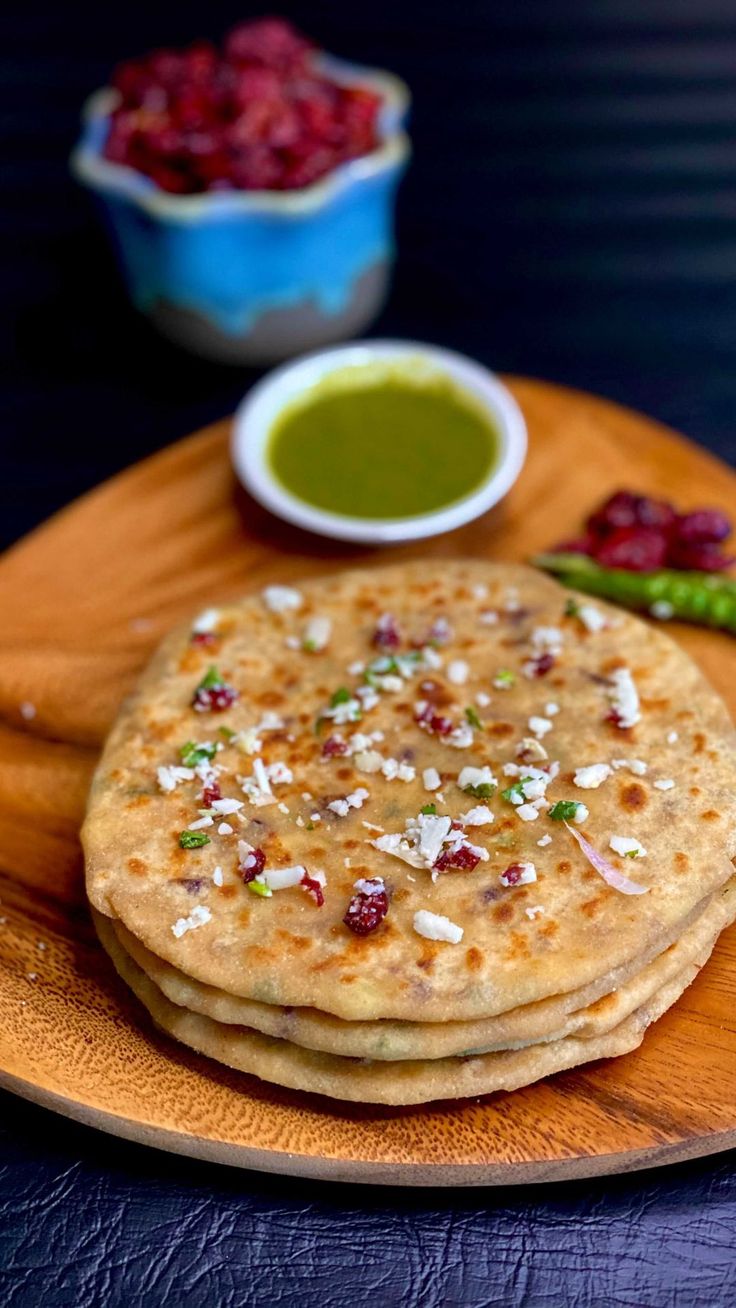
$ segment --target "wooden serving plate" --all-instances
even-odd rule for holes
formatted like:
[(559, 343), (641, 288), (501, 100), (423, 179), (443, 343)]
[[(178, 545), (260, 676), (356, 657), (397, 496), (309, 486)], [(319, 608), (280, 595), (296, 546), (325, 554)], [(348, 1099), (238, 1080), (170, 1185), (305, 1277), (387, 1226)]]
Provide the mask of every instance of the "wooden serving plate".
[[(270, 1171), (333, 1179), (417, 1185), (469, 1185), (525, 1182), (618, 1172), (714, 1152), (736, 1145), (736, 928), (722, 937), (709, 965), (633, 1055), (581, 1068), (512, 1094), (411, 1109), (355, 1108), (269, 1086), (198, 1057), (154, 1032), (149, 1019), (118, 980), (95, 940), (85, 903), (77, 834), (97, 753), (122, 697), (163, 632), (189, 611), (274, 580), (290, 581), (351, 562), (374, 563), (382, 555), (320, 541), (271, 519), (236, 487), (226, 450), (230, 424), (222, 422), (127, 471), (58, 515), (0, 559), (0, 896), (0, 1084), (42, 1105), (121, 1136), (194, 1156)], [(466, 554), (518, 561), (575, 529), (586, 509), (618, 485), (633, 486), (692, 505), (736, 502), (736, 475), (709, 455), (650, 420), (588, 395), (518, 378), (510, 383), (529, 423), (530, 455), (519, 483), (501, 507), (452, 535), (391, 553), (391, 558)], [(725, 635), (677, 626), (672, 629), (735, 709), (734, 641)], [(30, 720), (20, 710), (25, 702), (37, 710)]]

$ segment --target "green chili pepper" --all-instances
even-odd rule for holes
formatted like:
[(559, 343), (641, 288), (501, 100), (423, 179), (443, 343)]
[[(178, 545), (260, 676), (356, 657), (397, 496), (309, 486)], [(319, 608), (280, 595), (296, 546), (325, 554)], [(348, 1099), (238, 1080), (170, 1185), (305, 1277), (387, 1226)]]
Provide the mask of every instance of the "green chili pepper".
[(637, 572), (602, 567), (588, 556), (570, 553), (543, 553), (531, 559), (536, 566), (557, 576), (562, 583), (576, 589), (636, 610), (643, 610), (657, 617), (657, 607), (661, 605), (660, 616), (665, 613), (670, 617), (736, 633), (736, 580), (719, 573), (662, 569), (649, 572)]

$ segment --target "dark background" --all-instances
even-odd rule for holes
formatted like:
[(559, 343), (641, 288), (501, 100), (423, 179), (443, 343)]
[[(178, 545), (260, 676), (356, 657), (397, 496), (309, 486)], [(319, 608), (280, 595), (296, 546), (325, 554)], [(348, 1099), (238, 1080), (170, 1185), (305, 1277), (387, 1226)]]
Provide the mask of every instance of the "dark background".
[[(421, 5), (392, 0), (317, 0), (284, 9), (335, 53), (393, 68), (413, 87), (415, 158), (402, 191), (399, 216), (400, 259), (393, 299), (376, 331), (447, 343), (498, 369), (529, 373), (601, 392), (673, 424), (733, 462), (736, 452), (736, 4), (729, 0), (429, 0)], [(182, 1305), (344, 1308), (348, 1303), (430, 1308), (523, 1305), (731, 1306), (735, 1299), (736, 1177), (729, 1157), (638, 1176), (519, 1191), (409, 1192), (355, 1190), (219, 1170), (112, 1141), (5, 1096), (0, 1129), (0, 1303), (12, 1308), (40, 1305)], [(261, 10), (246, 3), (134, 0), (113, 4), (14, 0), (0, 15), (0, 212), (2, 544), (12, 540), (103, 477), (231, 409), (251, 379), (247, 373), (197, 363), (158, 340), (126, 305), (86, 199), (68, 179), (67, 162), (81, 102), (117, 59), (157, 44), (219, 34), (235, 19)]]

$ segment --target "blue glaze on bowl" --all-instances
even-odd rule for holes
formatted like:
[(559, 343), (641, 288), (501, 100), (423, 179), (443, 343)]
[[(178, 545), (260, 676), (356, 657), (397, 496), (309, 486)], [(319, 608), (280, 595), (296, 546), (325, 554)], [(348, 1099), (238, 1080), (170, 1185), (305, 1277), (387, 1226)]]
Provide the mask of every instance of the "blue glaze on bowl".
[[(394, 197), (410, 151), (401, 127), (409, 101), (403, 84), (386, 74), (368, 72), (329, 59), (324, 62), (330, 73), (346, 80), (358, 80), (379, 91), (385, 101), (380, 121), (382, 139), (376, 151), (343, 165), (309, 187), (293, 192), (212, 192), (190, 196), (170, 195), (133, 169), (106, 160), (102, 154), (116, 93), (103, 89), (88, 102), (84, 129), (72, 161), (77, 176), (93, 191), (111, 237), (132, 300), (141, 312), (153, 315), (160, 304), (188, 316), (178, 338), (197, 350), (204, 323), (220, 336), (243, 342), (243, 358), (248, 356), (248, 338), (264, 315), (309, 304), (322, 319), (334, 320), (338, 339), (341, 316), (349, 315), (360, 279), (375, 267), (388, 268), (394, 255), (393, 230)], [(290, 329), (287, 353), (310, 348), (316, 340), (313, 324), (305, 323), (302, 336)], [(198, 324), (190, 342), (185, 337), (191, 314)], [(350, 334), (368, 321), (350, 322)], [(377, 306), (375, 300), (369, 305), (371, 318)]]

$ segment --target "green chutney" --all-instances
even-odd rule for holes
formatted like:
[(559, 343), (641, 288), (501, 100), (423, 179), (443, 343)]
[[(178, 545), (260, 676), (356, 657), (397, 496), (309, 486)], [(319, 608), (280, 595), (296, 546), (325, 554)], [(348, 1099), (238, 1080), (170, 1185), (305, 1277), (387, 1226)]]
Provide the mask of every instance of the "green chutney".
[(424, 514), (461, 500), (478, 488), (498, 461), (499, 436), (482, 404), (450, 378), (419, 360), (413, 368), (409, 362), (352, 366), (334, 371), (289, 404), (278, 416), (268, 437), (267, 458), (271, 471), (286, 490), (303, 501), (332, 513), (370, 519), (396, 519)]

